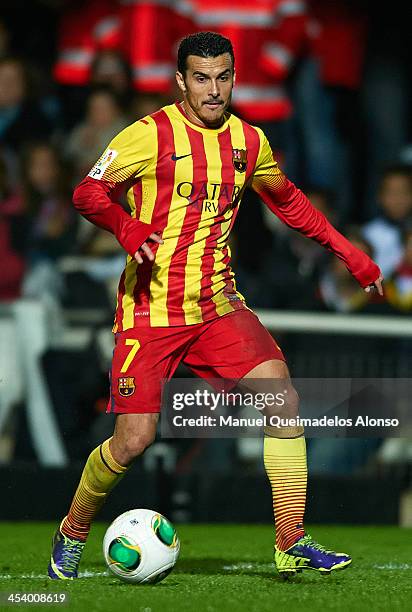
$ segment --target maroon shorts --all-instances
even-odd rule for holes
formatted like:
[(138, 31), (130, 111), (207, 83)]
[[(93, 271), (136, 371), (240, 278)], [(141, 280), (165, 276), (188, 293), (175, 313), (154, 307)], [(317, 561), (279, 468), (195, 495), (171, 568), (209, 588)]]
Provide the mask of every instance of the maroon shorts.
[(111, 373), (111, 394), (106, 412), (117, 413), (160, 413), (161, 397), (163, 382), (171, 378), (180, 362), (184, 363), (195, 375), (203, 378), (239, 380), (260, 363), (275, 359), (285, 360), (282, 351), (254, 313), (248, 310), (238, 310), (206, 322), (193, 325), (168, 327), (134, 328), (116, 334)]

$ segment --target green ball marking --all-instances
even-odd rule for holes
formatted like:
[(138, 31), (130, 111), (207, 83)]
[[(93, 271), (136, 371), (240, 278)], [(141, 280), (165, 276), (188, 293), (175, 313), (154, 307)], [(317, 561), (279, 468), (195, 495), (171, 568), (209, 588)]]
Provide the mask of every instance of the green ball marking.
[(109, 555), (112, 560), (122, 566), (122, 568), (128, 571), (131, 571), (137, 568), (140, 562), (140, 555), (137, 550), (130, 548), (131, 544), (124, 538), (117, 538), (110, 543), (109, 550)]
[(157, 517), (154, 523), (154, 530), (158, 537), (162, 542), (168, 546), (171, 546), (175, 540), (176, 532), (173, 526), (166, 518), (162, 517)]

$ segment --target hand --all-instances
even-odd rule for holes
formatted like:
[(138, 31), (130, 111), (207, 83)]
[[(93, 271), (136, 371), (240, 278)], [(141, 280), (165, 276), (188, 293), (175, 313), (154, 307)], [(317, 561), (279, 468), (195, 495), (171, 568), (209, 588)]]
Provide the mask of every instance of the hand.
[[(147, 242), (144, 242), (136, 252), (134, 256), (135, 260), (140, 264), (144, 263), (142, 255), (145, 254), (150, 261), (154, 261), (154, 255), (150, 247)], [(152, 233), (149, 237), (148, 240), (159, 244), (163, 244), (164, 242), (160, 236), (156, 233)]]
[(379, 294), (379, 295), (383, 296), (383, 291), (382, 282), (384, 278), (382, 274), (381, 274), (376, 281), (372, 284), (366, 287), (364, 290), (368, 293), (372, 290), (377, 289)]

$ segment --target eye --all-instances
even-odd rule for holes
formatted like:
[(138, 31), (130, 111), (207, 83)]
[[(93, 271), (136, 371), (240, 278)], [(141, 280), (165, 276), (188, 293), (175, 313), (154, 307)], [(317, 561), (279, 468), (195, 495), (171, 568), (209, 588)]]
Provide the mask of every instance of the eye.
[(199, 76), (197, 77), (197, 81), (201, 83), (205, 82), (205, 77)]
[(221, 81), (228, 81), (229, 78), (228, 75), (224, 75), (220, 77)]

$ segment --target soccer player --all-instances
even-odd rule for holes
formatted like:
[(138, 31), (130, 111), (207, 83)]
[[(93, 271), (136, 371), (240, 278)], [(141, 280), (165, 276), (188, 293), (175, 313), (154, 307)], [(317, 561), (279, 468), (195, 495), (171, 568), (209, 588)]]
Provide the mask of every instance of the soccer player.
[[(181, 361), (199, 376), (234, 380), (281, 379), (290, 386), (289, 372), (280, 348), (237, 292), (227, 242), (245, 188), (250, 185), (282, 221), (336, 253), (367, 293), (372, 287), (382, 292), (380, 271), (375, 263), (338, 233), (278, 167), (264, 133), (228, 112), (235, 77), (233, 48), (229, 40), (216, 33), (202, 32), (184, 38), (179, 46), (176, 79), (184, 99), (134, 123), (115, 137), (88, 175), (75, 190), (73, 199), (76, 209), (91, 222), (112, 232), (129, 255), (119, 284), (114, 330), (116, 340), (111, 371), (111, 395), (107, 411), (117, 414), (113, 436), (90, 453), (69, 510), (54, 535), (48, 573), (53, 579), (72, 579), (78, 576), (78, 567), (92, 521), (110, 491), (124, 475), (133, 461), (154, 441), (160, 408), (161, 380), (170, 378)], [(303, 522), (306, 493), (307, 469), (304, 433), (302, 427), (265, 428), (264, 463), (272, 489), (276, 532), (275, 563), (279, 573), (292, 574), (306, 568), (328, 573), (351, 564), (351, 557), (328, 550), (305, 533)], [(119, 188), (126, 188), (130, 215), (115, 200)], [(297, 415), (297, 394), (289, 393), (289, 414)]]

